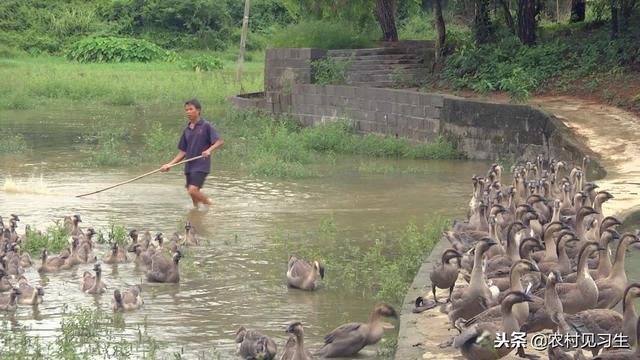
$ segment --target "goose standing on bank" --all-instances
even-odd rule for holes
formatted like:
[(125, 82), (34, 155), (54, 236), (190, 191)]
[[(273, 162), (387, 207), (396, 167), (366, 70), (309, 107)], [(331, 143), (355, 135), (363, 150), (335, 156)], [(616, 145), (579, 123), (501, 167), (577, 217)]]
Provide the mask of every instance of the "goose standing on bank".
[(317, 261), (310, 263), (292, 256), (290, 256), (288, 263), (287, 278), (289, 287), (305, 290), (315, 290), (317, 286), (316, 280), (319, 273), (321, 279), (324, 279), (325, 265)]
[(324, 346), (320, 349), (316, 355), (323, 357), (346, 357), (353, 356), (366, 346), (375, 344), (382, 338), (384, 331), (382, 322), (380, 316), (397, 318), (398, 316), (395, 310), (388, 304), (382, 303), (375, 307), (368, 323), (350, 323), (342, 325), (334, 330), (324, 337)]
[[(435, 265), (430, 273), (431, 286), (434, 300), (437, 304), (436, 288), (445, 289), (449, 289), (449, 295), (447, 299), (447, 302), (451, 301), (451, 297), (459, 272), (459, 259), (463, 257), (459, 252), (454, 249), (446, 249), (441, 256), (441, 263)], [(449, 262), (454, 259), (456, 259), (455, 263)]]

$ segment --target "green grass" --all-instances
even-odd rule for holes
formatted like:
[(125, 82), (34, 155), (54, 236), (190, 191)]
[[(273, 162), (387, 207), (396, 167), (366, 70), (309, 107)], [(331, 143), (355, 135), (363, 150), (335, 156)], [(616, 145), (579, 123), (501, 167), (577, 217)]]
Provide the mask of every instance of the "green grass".
[[(0, 109), (26, 109), (68, 102), (89, 104), (127, 105), (150, 106), (183, 100), (195, 97), (208, 104), (224, 104), (228, 96), (240, 93), (240, 86), (235, 80), (235, 60), (223, 59), (224, 69), (198, 72), (181, 69), (179, 63), (144, 63), (92, 64), (72, 63), (58, 57), (42, 57), (26, 58), (0, 59), (0, 76), (3, 80), (0, 84)], [(261, 57), (257, 63), (246, 62), (243, 80), (244, 90), (248, 92), (261, 90), (263, 79)]]
[(271, 39), (271, 47), (298, 48), (304, 48), (306, 47), (328, 49), (343, 49), (366, 48), (376, 46), (370, 41), (380, 39), (380, 30), (371, 28), (358, 29), (351, 23), (344, 21), (336, 21), (304, 20), (283, 28), (274, 33)]
[(219, 156), (225, 161), (232, 162), (247, 170), (250, 174), (260, 177), (306, 177), (318, 175), (311, 166), (323, 157), (331, 157), (337, 154), (348, 155), (356, 155), (375, 158), (394, 158), (427, 160), (432, 159), (459, 159), (465, 157), (454, 145), (442, 139), (430, 144), (416, 144), (404, 139), (371, 134), (361, 135), (356, 133), (348, 121), (339, 121), (321, 126), (303, 128), (292, 118), (273, 119), (269, 116), (257, 112), (247, 111), (237, 111), (230, 108), (226, 115), (217, 125), (225, 130), (229, 145), (222, 148)]

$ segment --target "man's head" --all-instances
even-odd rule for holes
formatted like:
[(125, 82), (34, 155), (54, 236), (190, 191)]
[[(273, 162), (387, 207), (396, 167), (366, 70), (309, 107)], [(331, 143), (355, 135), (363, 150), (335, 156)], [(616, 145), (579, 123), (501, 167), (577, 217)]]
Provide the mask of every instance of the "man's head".
[(188, 118), (192, 121), (196, 121), (200, 116), (201, 109), (201, 105), (200, 103), (197, 99), (193, 99), (185, 102), (184, 106), (185, 112), (186, 113)]

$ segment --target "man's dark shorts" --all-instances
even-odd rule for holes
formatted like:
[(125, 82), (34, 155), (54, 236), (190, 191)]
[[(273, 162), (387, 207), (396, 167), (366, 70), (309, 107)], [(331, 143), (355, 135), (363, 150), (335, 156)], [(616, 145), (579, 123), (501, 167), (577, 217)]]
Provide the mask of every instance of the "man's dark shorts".
[(208, 174), (203, 172), (193, 172), (191, 173), (187, 173), (185, 174), (186, 178), (186, 186), (184, 187), (188, 188), (191, 185), (195, 185), (198, 189), (202, 188), (203, 185)]

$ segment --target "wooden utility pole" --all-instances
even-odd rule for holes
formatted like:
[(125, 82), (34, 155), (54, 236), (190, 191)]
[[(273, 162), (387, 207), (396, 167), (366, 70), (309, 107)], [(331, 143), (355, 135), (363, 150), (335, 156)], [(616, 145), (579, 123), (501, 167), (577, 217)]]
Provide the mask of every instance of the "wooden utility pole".
[(242, 91), (243, 89), (241, 80), (243, 68), (244, 58), (245, 49), (248, 30), (249, 12), (250, 0), (245, 0), (244, 5), (244, 13), (243, 17), (241, 37), (238, 64), (236, 78), (237, 81), (240, 85)]

